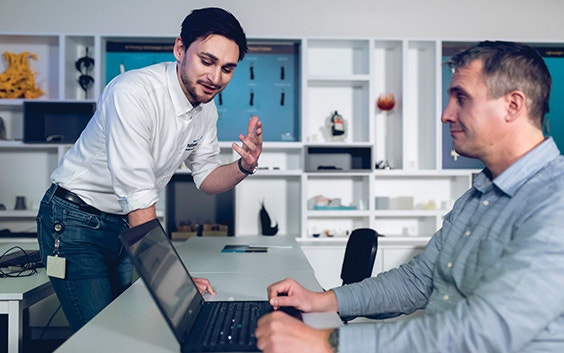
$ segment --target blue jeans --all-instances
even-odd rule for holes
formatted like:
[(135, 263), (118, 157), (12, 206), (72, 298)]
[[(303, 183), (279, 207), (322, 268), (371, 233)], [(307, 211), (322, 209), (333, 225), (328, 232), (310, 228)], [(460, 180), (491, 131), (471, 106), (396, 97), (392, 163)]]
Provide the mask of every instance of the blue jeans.
[(128, 287), (132, 282), (133, 266), (118, 237), (119, 233), (128, 228), (127, 217), (103, 213), (96, 215), (82, 211), (79, 206), (53, 195), (56, 186), (52, 185), (45, 194), (41, 202), (37, 218), (38, 241), (43, 261), (47, 264), (47, 256), (55, 253), (55, 240), (59, 240), (59, 257), (66, 259), (66, 275), (64, 279), (50, 277), (51, 282), (72, 330), (76, 331), (85, 324)]

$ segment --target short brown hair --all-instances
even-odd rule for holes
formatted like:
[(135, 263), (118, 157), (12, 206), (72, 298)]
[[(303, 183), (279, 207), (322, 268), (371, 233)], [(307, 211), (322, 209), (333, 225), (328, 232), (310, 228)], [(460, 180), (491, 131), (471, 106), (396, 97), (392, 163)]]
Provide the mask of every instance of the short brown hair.
[(446, 61), (450, 68), (454, 70), (468, 65), (477, 60), (483, 63), (483, 73), (489, 96), (493, 98), (498, 98), (515, 90), (520, 90), (526, 95), (529, 115), (542, 128), (545, 116), (549, 109), (549, 102), (552, 80), (547, 65), (539, 53), (532, 47), (519, 43), (499, 41), (485, 41), (459, 52)]

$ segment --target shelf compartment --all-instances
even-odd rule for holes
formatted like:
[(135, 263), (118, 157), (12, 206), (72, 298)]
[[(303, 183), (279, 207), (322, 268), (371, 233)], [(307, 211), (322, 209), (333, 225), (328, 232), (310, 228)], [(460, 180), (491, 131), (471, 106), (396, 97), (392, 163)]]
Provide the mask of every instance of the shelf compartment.
[(340, 141), (348, 143), (355, 142), (368, 142), (370, 133), (369, 110), (368, 104), (369, 92), (369, 80), (308, 80), (306, 92), (306, 101), (303, 121), (305, 134), (308, 142), (330, 142), (334, 140), (330, 133), (330, 118), (336, 110), (345, 120), (345, 138), (340, 137)]
[(347, 172), (370, 171), (372, 167), (372, 149), (369, 147), (337, 147), (333, 146), (323, 147), (312, 147), (308, 146), (306, 149), (306, 155), (305, 172)]
[[(373, 73), (372, 71), (374, 95), (371, 99), (371, 103), (374, 107), (375, 151), (375, 161), (386, 161), (395, 168), (402, 168), (402, 143), (403, 139), (402, 132), (403, 103), (405, 100), (403, 96), (403, 41), (377, 41), (374, 43), (373, 56)], [(376, 104), (379, 97), (385, 94), (392, 94), (395, 99), (395, 105), (390, 111), (383, 111), (378, 108)]]
[[(50, 174), (54, 170), (58, 163), (58, 147), (52, 146), (48, 150), (37, 146), (34, 148), (30, 147), (20, 148), (10, 148), (8, 153), (0, 153), (0, 165), (4, 166), (2, 169), (3, 178), (0, 184), (0, 203), (4, 204), (7, 210), (13, 210), (15, 203), (16, 196), (24, 196), (26, 199), (28, 210), (39, 203), (45, 192), (50, 184)], [(33, 166), (32, 171), (29, 166)]]
[(309, 75), (332, 76), (339, 75), (344, 76), (362, 74), (368, 74), (369, 70), (369, 41), (365, 40), (327, 40), (319, 39), (313, 40), (309, 39), (307, 43), (307, 68)]
[[(368, 208), (368, 199), (370, 184), (370, 177), (366, 176), (355, 175), (345, 176), (317, 175), (309, 174), (307, 177), (307, 195), (303, 209), (307, 211), (307, 203), (314, 198), (320, 196), (330, 199), (340, 199), (340, 204), (344, 206), (355, 206), (358, 211), (345, 210), (323, 211), (316, 211), (311, 214), (324, 216), (329, 215), (353, 215), (357, 212), (361, 212)], [(313, 204), (309, 209), (313, 210)], [(308, 214), (312, 212), (308, 211)]]
[(306, 233), (308, 239), (346, 239), (354, 229), (361, 228), (365, 228), (370, 226), (370, 217), (358, 216), (352, 216), (344, 213), (341, 218), (336, 216), (330, 218), (324, 217), (308, 217)]
[[(64, 99), (97, 99), (100, 85), (95, 78), (99, 77), (97, 69), (100, 61), (95, 59), (96, 54), (95, 41), (94, 36), (68, 36), (65, 38), (64, 61), (64, 66), (61, 68), (64, 72)], [(88, 57), (94, 59), (94, 66), (87, 71), (79, 72), (76, 67), (77, 60), (86, 56), (87, 48), (88, 50)], [(80, 86), (78, 82), (79, 77), (84, 74), (94, 78), (93, 86), (85, 92)]]
[(426, 174), (420, 175), (402, 175), (395, 173), (389, 176), (377, 175), (374, 182), (374, 189), (375, 197), (386, 197), (390, 198), (405, 197), (413, 197), (414, 210), (422, 211), (431, 207), (431, 202), (435, 205), (434, 209), (447, 211), (451, 208), (453, 203), (457, 199), (470, 187), (472, 178), (471, 173), (456, 175), (430, 175)]
[(403, 70), (404, 74), (404, 100), (410, 103), (403, 106), (402, 124), (403, 128), (403, 158), (402, 165), (403, 169), (433, 169), (437, 167), (437, 156), (436, 151), (440, 150), (440, 140), (437, 136), (437, 126), (442, 125), (435, 97), (440, 95), (437, 79), (437, 69), (440, 65), (439, 56), (437, 50), (438, 45), (433, 41), (411, 41), (407, 44), (405, 65)]
[(374, 229), (380, 234), (389, 238), (396, 237), (428, 237), (433, 235), (440, 227), (440, 221), (438, 222), (437, 216), (428, 216), (420, 215), (418, 216), (412, 216), (408, 217), (400, 216), (376, 216), (374, 222)]
[(302, 148), (302, 144), (296, 143), (282, 143), (265, 142), (263, 145), (263, 150), (259, 160), (259, 169), (261, 173), (268, 171), (268, 172), (283, 173), (299, 171), (301, 174), (303, 157)]
[[(33, 54), (37, 55), (37, 60), (29, 59), (30, 67), (32, 71), (36, 73), (35, 78), (35, 85), (45, 92), (39, 99), (55, 99), (60, 98), (59, 93), (60, 82), (59, 81), (60, 74), (59, 67), (59, 56), (60, 40), (58, 35), (0, 35), (0, 48), (2, 48), (2, 52), (12, 52), (18, 54), (27, 51)], [(4, 59), (0, 64), (0, 72), (4, 72), (7, 68)]]
[[(197, 189), (191, 175), (176, 173), (166, 187), (166, 207), (164, 211), (166, 222), (166, 228), (170, 235), (174, 232), (179, 231), (179, 227), (183, 225), (210, 224), (219, 224), (227, 226), (226, 235), (234, 235), (234, 191), (230, 190), (226, 192), (215, 195), (208, 195)], [(156, 204), (162, 212), (162, 205)]]
[(272, 225), (278, 224), (278, 234), (285, 235), (293, 235), (300, 234), (301, 214), (301, 208), (295, 206), (300, 204), (301, 186), (301, 176), (275, 176), (273, 175), (263, 176), (259, 173), (248, 178), (243, 182), (236, 186), (235, 217), (235, 235), (262, 235), (259, 213), (263, 202), (271, 220)]

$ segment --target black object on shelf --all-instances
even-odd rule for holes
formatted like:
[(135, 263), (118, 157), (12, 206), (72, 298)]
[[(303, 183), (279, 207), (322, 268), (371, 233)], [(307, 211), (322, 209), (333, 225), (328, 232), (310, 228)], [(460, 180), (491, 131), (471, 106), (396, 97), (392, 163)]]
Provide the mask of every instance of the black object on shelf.
[(37, 238), (37, 233), (35, 232), (12, 232), (11, 230), (7, 229), (3, 229), (1, 230), (0, 231), (0, 238)]
[(306, 162), (306, 172), (339, 171), (347, 172), (362, 171), (367, 171), (371, 169), (371, 147), (307, 147)]
[(96, 102), (78, 101), (24, 101), (23, 106), (23, 139), (24, 143), (74, 143), (88, 123), (95, 112), (96, 106)]
[(272, 227), (272, 222), (270, 217), (266, 209), (263, 201), (261, 206), (260, 215), (262, 234), (262, 235), (271, 236), (276, 235), (278, 231), (278, 223), (277, 223), (273, 226)]

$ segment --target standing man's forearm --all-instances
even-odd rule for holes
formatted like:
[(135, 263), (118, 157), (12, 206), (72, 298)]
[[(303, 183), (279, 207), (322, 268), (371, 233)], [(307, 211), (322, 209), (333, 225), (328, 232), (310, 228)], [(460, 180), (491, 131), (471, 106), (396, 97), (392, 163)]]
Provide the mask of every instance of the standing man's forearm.
[(241, 172), (239, 169), (237, 161), (224, 165), (220, 166), (211, 172), (202, 183), (199, 189), (207, 194), (212, 195), (228, 191), (244, 179), (248, 175)]
[(128, 218), (129, 226), (132, 227), (146, 222), (156, 218), (156, 209), (155, 204), (147, 208), (135, 210), (128, 214)]

